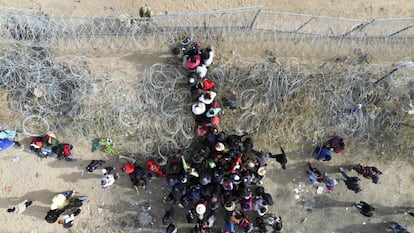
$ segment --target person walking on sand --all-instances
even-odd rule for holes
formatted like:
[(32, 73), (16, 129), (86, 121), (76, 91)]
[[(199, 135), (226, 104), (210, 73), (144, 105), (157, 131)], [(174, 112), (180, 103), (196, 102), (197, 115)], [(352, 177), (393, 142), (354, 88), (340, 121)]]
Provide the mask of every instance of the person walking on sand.
[(347, 185), (348, 189), (352, 190), (356, 193), (358, 193), (362, 191), (362, 189), (360, 187), (360, 181), (359, 177), (350, 177), (347, 175), (342, 167), (340, 167), (340, 171), (343, 176), (345, 179), (345, 184)]
[(103, 171), (104, 175), (101, 177), (100, 182), (102, 189), (109, 189), (114, 183), (117, 178), (118, 180), (118, 174), (114, 176), (111, 172), (115, 168), (111, 167), (106, 167)]
[(372, 217), (375, 216), (376, 212), (375, 213), (375, 208), (370, 205), (367, 203), (363, 201), (358, 202), (360, 203), (355, 203), (355, 207), (359, 210), (361, 214), (368, 217)]
[(19, 214), (23, 213), (26, 209), (28, 207), (32, 205), (33, 203), (32, 201), (24, 200), (24, 201), (16, 205), (11, 208), (8, 208), (7, 211), (9, 213)]
[(307, 164), (309, 168), (309, 170), (306, 170), (307, 176), (311, 183), (314, 185), (318, 184), (318, 183), (323, 181), (324, 177), (324, 176), (320, 170), (314, 167), (308, 162)]
[(280, 147), (282, 153), (278, 154), (270, 154), (269, 157), (271, 158), (275, 158), (278, 163), (280, 163), (281, 167), (285, 170), (286, 169), (286, 165), (288, 161), (287, 160), (286, 154), (282, 147)]
[(360, 164), (351, 167), (351, 170), (355, 170), (356, 172), (360, 174), (364, 177), (368, 179), (371, 179), (373, 183), (378, 184), (379, 179), (379, 175), (383, 174), (382, 173), (379, 169), (373, 166), (363, 166)]

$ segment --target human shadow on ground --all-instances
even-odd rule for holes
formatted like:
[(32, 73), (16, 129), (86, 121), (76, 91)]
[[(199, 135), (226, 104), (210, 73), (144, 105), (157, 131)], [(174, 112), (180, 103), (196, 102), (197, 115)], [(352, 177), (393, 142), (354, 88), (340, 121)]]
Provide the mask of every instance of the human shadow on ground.
[(63, 159), (61, 160), (59, 160), (55, 158), (46, 158), (47, 160), (51, 159), (52, 161), (47, 165), (54, 168), (74, 168), (85, 169), (85, 168), (88, 164), (91, 161), (79, 159), (75, 159), (74, 161), (67, 161)]
[(78, 180), (93, 179), (97, 179), (97, 184), (99, 178), (102, 177), (102, 174), (96, 173), (90, 173), (86, 172), (86, 171), (82, 173), (82, 171), (77, 171), (79, 172), (75, 172), (68, 174), (62, 174), (57, 177), (63, 179), (64, 181), (77, 182)]
[[(381, 216), (403, 214), (410, 212), (412, 212), (414, 208), (410, 206), (387, 206), (379, 205), (375, 203), (370, 203), (369, 200), (365, 200), (376, 209), (376, 216)], [(316, 206), (313, 208), (318, 209), (336, 207), (353, 207), (356, 202), (362, 201), (364, 200), (358, 200), (355, 202), (351, 202), (341, 201), (335, 200), (326, 196), (315, 196)]]
[(366, 224), (355, 224), (349, 225), (345, 227), (338, 229), (335, 230), (335, 232), (346, 233), (352, 233), (356, 232), (361, 233), (384, 233), (391, 232), (387, 230), (389, 223), (368, 223)]
[(3, 208), (8, 208), (8, 206), (11, 206), (19, 203), (23, 201), (24, 200), (32, 200), (32, 201), (41, 203), (46, 205), (51, 204), (51, 201), (54, 195), (58, 194), (49, 190), (38, 190), (36, 191), (29, 192), (24, 195), (20, 197), (16, 197), (0, 198), (0, 207)]
[(352, 207), (355, 203), (356, 202), (339, 201), (328, 197), (328, 196), (323, 195), (321, 196), (316, 196), (314, 197), (316, 202), (315, 209), (331, 208), (334, 207), (344, 207), (342, 208), (348, 207)]
[(53, 192), (49, 190), (38, 190), (34, 191), (27, 193), (21, 197), (17, 197), (1, 198), (0, 201), (0, 208), (8, 208), (17, 204), (25, 200), (29, 200), (33, 201), (33, 205), (28, 207), (23, 214), (29, 216), (39, 219), (43, 219), (46, 215), (46, 214), (50, 207), (45, 207), (51, 204), (53, 198), (57, 193)]

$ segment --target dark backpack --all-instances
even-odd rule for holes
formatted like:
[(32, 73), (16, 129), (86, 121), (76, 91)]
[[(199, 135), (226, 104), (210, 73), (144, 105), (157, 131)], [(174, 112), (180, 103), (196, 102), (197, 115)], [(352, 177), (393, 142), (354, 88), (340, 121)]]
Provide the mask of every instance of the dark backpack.
[(49, 223), (55, 223), (58, 219), (60, 215), (65, 211), (63, 210), (56, 209), (52, 210), (49, 210), (45, 218), (45, 220)]
[(262, 196), (263, 200), (269, 205), (273, 205), (273, 200), (272, 196), (268, 193), (263, 193)]

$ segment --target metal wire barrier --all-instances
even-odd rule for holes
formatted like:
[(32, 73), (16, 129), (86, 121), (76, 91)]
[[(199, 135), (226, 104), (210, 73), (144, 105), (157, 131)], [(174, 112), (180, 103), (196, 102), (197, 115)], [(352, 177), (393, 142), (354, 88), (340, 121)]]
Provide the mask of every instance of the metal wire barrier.
[[(214, 69), (210, 75), (213, 80), (221, 82), (220, 93), (224, 93), (224, 97), (233, 96), (239, 106), (239, 110), (227, 113), (224, 119), (226, 128), (235, 129), (236, 133), (249, 133), (256, 136), (265, 144), (276, 142), (292, 149), (296, 148), (301, 145), (306, 146), (303, 142), (310, 142), (314, 145), (322, 144), (330, 135), (337, 134), (348, 140), (351, 147), (358, 143), (367, 144), (375, 151), (384, 151), (384, 143), (394, 143), (405, 148), (405, 144), (412, 145), (410, 136), (402, 140), (402, 123), (406, 121), (407, 113), (402, 107), (408, 100), (403, 98), (410, 90), (409, 78), (414, 72), (413, 62), (403, 62), (396, 66), (402, 69), (396, 73), (388, 74), (396, 68), (384, 67), (365, 63), (357, 64), (356, 60), (360, 59), (358, 54), (354, 58), (341, 61), (336, 60), (327, 62), (319, 67), (312, 67), (301, 64), (294, 60), (286, 61), (282, 63), (250, 62), (238, 58)], [(412, 148), (403, 152), (405, 154), (413, 154)], [(387, 142), (383, 141), (386, 136), (388, 141), (390, 136), (395, 139)], [(385, 78), (382, 83), (378, 81), (381, 77)]]
[[(239, 106), (238, 110), (226, 110), (221, 125), (237, 133), (247, 133), (294, 148), (306, 141), (316, 144), (321, 143), (329, 134), (338, 134), (353, 143), (365, 143), (377, 150), (383, 150), (384, 137), (398, 134), (398, 145), (404, 145), (412, 151), (410, 137), (404, 137), (401, 130), (406, 124), (407, 111), (403, 110), (413, 92), (411, 77), (414, 71), (412, 62), (404, 61), (396, 66), (380, 66), (361, 61), (362, 54), (356, 53), (346, 59), (331, 60), (318, 67), (302, 64), (298, 59), (281, 60), (246, 58), (236, 56), (209, 70), (208, 77), (217, 83), (218, 100), (223, 103), (223, 98), (232, 99)], [(158, 63), (148, 67), (138, 67), (141, 73), (126, 70), (98, 67), (89, 58), (73, 56), (52, 57), (44, 47), (4, 47), (0, 59), (0, 89), (8, 91), (9, 107), (20, 114), (15, 123), (29, 135), (37, 135), (47, 131), (69, 127), (85, 138), (108, 136), (116, 139), (124, 151), (141, 152), (146, 155), (167, 154), (177, 149), (189, 146), (193, 137), (194, 121), (190, 112), (192, 101), (186, 81), (187, 72), (174, 62), (167, 64)]]
[(51, 16), (36, 12), (20, 10), (0, 10), (0, 42), (5, 43), (20, 43), (32, 46), (75, 50), (82, 49), (101, 49), (105, 48), (131, 50), (142, 49), (140, 50), (156, 49), (164, 45), (172, 46), (181, 40), (184, 35), (203, 41), (209, 40), (218, 43), (225, 41), (228, 45), (236, 45), (242, 42), (256, 42), (280, 46), (288, 42), (295, 41), (296, 47), (305, 44), (312, 44), (326, 50), (333, 50), (345, 44), (350, 44), (354, 47), (372, 48), (373, 51), (387, 49), (391, 46), (398, 50), (410, 49), (414, 35), (414, 18), (360, 20), (308, 15), (266, 11), (258, 7), (241, 8), (182, 14), (159, 15), (149, 18), (143, 18), (122, 14), (116, 17), (90, 16)]

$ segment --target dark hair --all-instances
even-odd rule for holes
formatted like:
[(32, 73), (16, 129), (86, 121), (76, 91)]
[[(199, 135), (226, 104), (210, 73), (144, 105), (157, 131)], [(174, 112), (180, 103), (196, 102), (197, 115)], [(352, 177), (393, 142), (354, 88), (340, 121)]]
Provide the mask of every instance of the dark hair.
[(79, 208), (77, 209), (73, 212), (74, 216), (76, 216), (80, 214), (81, 213), (81, 209)]
[(167, 233), (171, 233), (175, 231), (174, 230), (176, 229), (176, 227), (174, 223), (170, 223), (167, 228), (166, 231)]
[(264, 187), (260, 186), (258, 186), (257, 188), (256, 186), (255, 193), (256, 191), (256, 196), (262, 196), (265, 191)]
[(193, 56), (190, 57), (191, 62), (195, 63), (196, 62), (196, 58)]
[(81, 200), (77, 198), (73, 201), (73, 207), (76, 207), (77, 208), (82, 206), (83, 204), (82, 200)]
[(179, 55), (181, 53), (181, 49), (179, 47), (175, 47), (172, 51), (173, 54), (175, 55)]
[(205, 60), (209, 59), (210, 55), (209, 55), (208, 51), (205, 51), (201, 54), (201, 58)]
[(204, 96), (205, 99), (211, 99), (211, 97), (210, 93), (205, 93)]
[(15, 211), (15, 208), (14, 207), (12, 208), (7, 209), (7, 213), (8, 211), (10, 213)]

